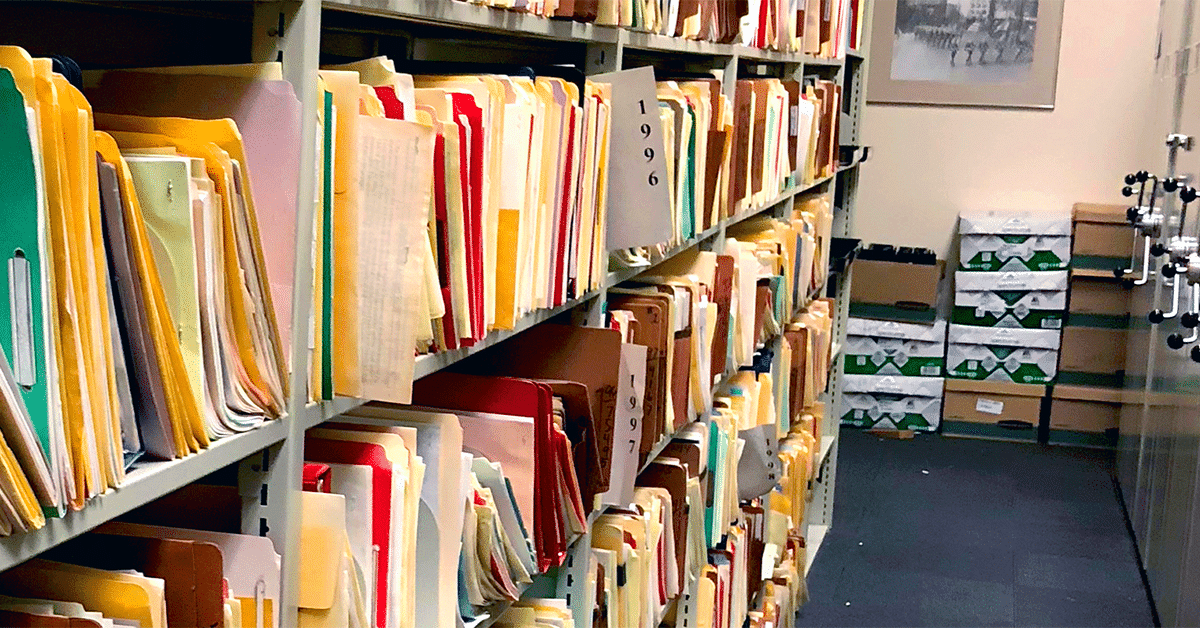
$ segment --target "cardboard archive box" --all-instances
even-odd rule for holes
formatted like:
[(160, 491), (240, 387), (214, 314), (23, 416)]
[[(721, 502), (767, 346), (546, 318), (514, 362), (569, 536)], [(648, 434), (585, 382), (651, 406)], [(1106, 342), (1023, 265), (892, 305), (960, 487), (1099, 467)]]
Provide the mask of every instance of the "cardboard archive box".
[(1130, 290), (1112, 276), (1103, 277), (1082, 273), (1073, 269), (1070, 277), (1068, 303), (1069, 301), (1068, 326), (1115, 328), (1126, 328), (1129, 322), (1130, 310)]
[(1057, 369), (1060, 334), (1059, 330), (1048, 330), (978, 327), (950, 324), (947, 342), (946, 375), (951, 378), (1030, 384), (1045, 384), (1053, 382)]
[(1000, 211), (962, 212), (959, 223), (960, 245), (960, 271), (1043, 271), (1066, 270), (1071, 262), (1071, 218), (1069, 214), (1054, 212)]
[(940, 259), (934, 264), (920, 264), (862, 259), (856, 259), (852, 265), (850, 314), (856, 317), (898, 321), (931, 323), (936, 319), (939, 283), (943, 274), (944, 262)]
[(847, 324), (847, 334), (843, 350), (844, 372), (848, 374), (865, 375), (898, 375), (918, 377), (942, 377), (944, 369), (946, 323), (938, 320), (933, 325), (855, 318), (849, 318)]
[(955, 301), (951, 319), (953, 323), (989, 327), (1007, 327), (1033, 329), (1061, 329), (1067, 306), (1067, 271), (1037, 272), (980, 272), (958, 271), (955, 275)]
[(943, 378), (893, 376), (887, 375), (844, 375), (842, 403), (840, 414), (842, 424), (863, 428), (929, 431), (936, 431), (940, 423), (943, 386)]
[(1047, 390), (1046, 386), (1008, 383), (1004, 382), (986, 382), (946, 379), (942, 431), (947, 436), (1037, 442), (1043, 401)]
[(1109, 274), (1116, 268), (1126, 269), (1133, 252), (1134, 236), (1134, 229), (1126, 220), (1125, 212), (1128, 206), (1090, 203), (1076, 203), (1073, 208), (1074, 222), (1073, 228), (1074, 232), (1072, 267), (1076, 269), (1087, 269)]
[(1063, 329), (1057, 380), (1061, 384), (1091, 386), (1119, 387), (1123, 384), (1126, 355), (1127, 329), (1081, 327), (1069, 326)]
[(1071, 386), (1058, 384), (1052, 388), (1048, 433), (1048, 443), (1055, 444), (1109, 448), (1115, 445), (1124, 393), (1121, 389), (1087, 386)]
[(1068, 317), (1063, 332), (1059, 367), (1058, 382), (1064, 384), (1090, 386), (1119, 387), (1123, 384), (1128, 326), (1130, 321), (1129, 306), (1130, 292), (1124, 285), (1113, 277), (1098, 277), (1073, 271), (1070, 282)]

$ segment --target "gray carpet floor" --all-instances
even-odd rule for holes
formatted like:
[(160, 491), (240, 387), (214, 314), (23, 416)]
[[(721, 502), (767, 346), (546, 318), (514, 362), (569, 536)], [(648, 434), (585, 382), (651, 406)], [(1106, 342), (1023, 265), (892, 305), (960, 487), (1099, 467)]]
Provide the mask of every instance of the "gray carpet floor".
[(1070, 626), (1074, 627), (1153, 626), (1153, 619), (1123, 515), (1111, 478), (1112, 457), (1100, 451), (949, 438), (926, 434), (909, 441), (884, 440), (856, 430), (844, 429), (840, 439), (833, 527), (821, 546), (809, 578), (811, 601), (802, 611), (797, 626)]

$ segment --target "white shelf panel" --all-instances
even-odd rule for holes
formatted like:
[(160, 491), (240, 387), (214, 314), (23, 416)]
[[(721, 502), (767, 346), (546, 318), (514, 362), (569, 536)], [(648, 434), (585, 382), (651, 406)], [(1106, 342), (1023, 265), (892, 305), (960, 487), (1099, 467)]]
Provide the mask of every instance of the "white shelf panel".
[(306, 407), (300, 417), (302, 430), (306, 430), (352, 410), (366, 403), (364, 400), (346, 397), (338, 397), (332, 400), (327, 400), (312, 404)]
[(150, 461), (137, 464), (128, 474), (122, 486), (92, 500), (80, 511), (67, 513), (63, 518), (47, 520), (45, 528), (29, 533), (0, 538), (0, 571), (7, 569), (130, 511), (196, 481), (217, 470), (235, 463), (259, 451), (284, 440), (287, 434), (287, 418), (269, 422), (254, 430), (215, 441), (208, 449), (184, 458), (171, 461)]
[(831, 450), (836, 440), (837, 436), (836, 427), (833, 434), (822, 435), (819, 449), (818, 456), (815, 462), (818, 468), (823, 465)]
[(809, 525), (807, 533), (805, 537), (806, 543), (806, 556), (805, 575), (807, 576), (812, 567), (818, 552), (829, 529), (829, 525)]

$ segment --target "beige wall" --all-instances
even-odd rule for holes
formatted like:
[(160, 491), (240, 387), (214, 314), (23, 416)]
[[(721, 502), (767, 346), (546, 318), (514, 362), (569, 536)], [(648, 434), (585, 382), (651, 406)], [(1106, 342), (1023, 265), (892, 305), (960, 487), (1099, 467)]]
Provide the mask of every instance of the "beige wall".
[(1134, 156), (1151, 101), (1149, 90), (1158, 4), (1156, 0), (1065, 0), (1055, 108), (1051, 111), (1035, 110), (869, 105), (864, 115), (863, 142), (873, 147), (870, 161), (864, 164), (853, 233), (869, 242), (929, 247), (945, 258), (953, 248), (957, 215), (963, 209), (1067, 210), (1076, 201), (1119, 202), (1123, 174), (1146, 167)]

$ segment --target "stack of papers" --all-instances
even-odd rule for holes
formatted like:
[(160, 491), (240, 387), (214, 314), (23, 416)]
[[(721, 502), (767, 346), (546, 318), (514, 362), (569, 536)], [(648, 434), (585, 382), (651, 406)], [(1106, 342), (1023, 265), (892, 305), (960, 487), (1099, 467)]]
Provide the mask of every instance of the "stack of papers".
[(833, 175), (838, 165), (840, 143), (839, 130), (841, 103), (841, 86), (834, 81), (819, 80), (802, 82), (793, 80), (783, 80), (782, 84), (790, 97), (791, 108), (791, 120), (787, 151), (794, 159), (794, 170), (791, 180), (792, 184), (809, 185), (819, 179)]
[(120, 484), (129, 465), (143, 455), (170, 460), (203, 450), (214, 439), (249, 430), (283, 413), (288, 375), (278, 318), (290, 318), (293, 238), (286, 232), (280, 246), (264, 247), (257, 222), (260, 211), (286, 231), (294, 221), (295, 178), (294, 154), (298, 149), (298, 103), (288, 84), (269, 76), (280, 72), (277, 64), (121, 71), (88, 77), (89, 86), (73, 85), (55, 71), (53, 60), (31, 58), (23, 49), (0, 46), (0, 134), (5, 162), (4, 194), (12, 207), (3, 245), (11, 254), (3, 287), (9, 305), (0, 312), (0, 428), (4, 483), (0, 481), (0, 534), (41, 527), (44, 513), (57, 516)]
[(466, 605), (459, 608), (481, 609), (497, 602), (518, 600), (537, 571), (533, 552), (523, 525), (510, 482), (504, 474), (503, 465), (476, 456), (472, 461), (470, 501), (464, 533), (460, 580), (465, 585), (460, 593), (466, 593)]
[(791, 96), (781, 80), (773, 79), (739, 79), (736, 84), (733, 108), (733, 160), (729, 177), (729, 192), (732, 205), (725, 215), (732, 216), (750, 207), (757, 207), (776, 197), (783, 188), (794, 169), (792, 162), (794, 157), (788, 153), (789, 114), (791, 107)]
[[(0, 344), (12, 365), (12, 378), (5, 377), (5, 438), (17, 438), (5, 457), (4, 474), (18, 487), (7, 491), (3, 531), (25, 530), (42, 526), (40, 506), (56, 514), (66, 507), (81, 508), (86, 500), (119, 484), (124, 476), (122, 417), (114, 351), (109, 278), (102, 231), (100, 197), (96, 163), (96, 141), (91, 108), (78, 89), (53, 71), (51, 59), (33, 59), (21, 48), (0, 46), (0, 122), (3, 126), (4, 196), (9, 201), (8, 228), (1, 236), (6, 253), (4, 291), (9, 307), (0, 308)], [(35, 500), (21, 474), (32, 478), (40, 490)], [(198, 446), (199, 440), (191, 424), (188, 431)], [(20, 463), (12, 458), (17, 451), (22, 453)]]
[(833, 334), (830, 302), (822, 299), (815, 302), (788, 325), (784, 335), (792, 353), (791, 398), (794, 415), (815, 404), (819, 395), (824, 391), (828, 381)]
[(554, 307), (600, 286), (607, 268), (605, 229), (608, 151), (612, 108), (610, 88), (603, 82), (523, 75), (411, 75), (396, 72), (392, 60), (380, 57), (321, 70), (323, 117), (315, 285), (317, 334), (313, 341), (313, 397), (331, 398), (334, 394), (399, 403), (409, 403), (415, 355), (473, 346), (495, 329), (512, 329), (518, 319), (536, 309)]
[[(356, 618), (367, 617), (374, 627), (416, 627), (418, 515), (427, 466), (418, 451), (417, 429), (411, 426), (350, 423), (336, 423), (309, 430), (305, 441), (306, 460), (328, 467), (328, 482), (313, 487), (315, 493), (326, 492), (337, 499), (305, 496), (302, 546), (301, 619), (311, 625), (356, 625)], [(313, 591), (313, 598), (307, 598), (303, 592)], [(334, 533), (319, 532), (323, 528), (331, 528)]]
[[(842, 104), (842, 87), (835, 81), (818, 80), (804, 87), (804, 100), (812, 105), (813, 130), (807, 150), (807, 156), (802, 182), (810, 183), (817, 179), (832, 176), (838, 168), (840, 147), (840, 124)], [(801, 116), (808, 116), (806, 106)]]

